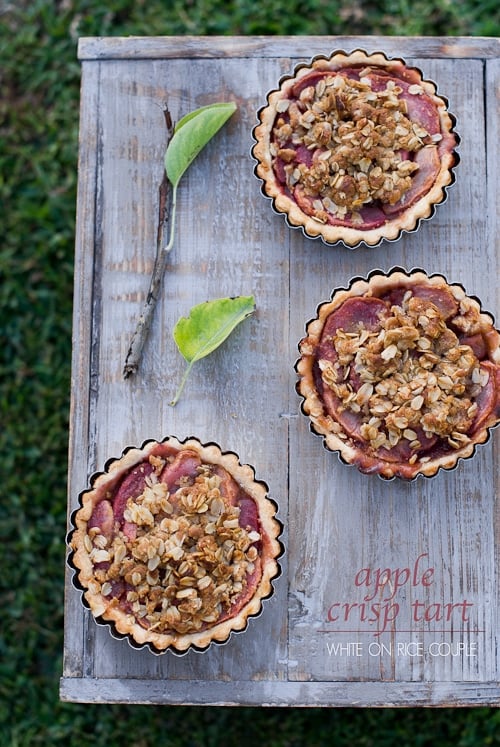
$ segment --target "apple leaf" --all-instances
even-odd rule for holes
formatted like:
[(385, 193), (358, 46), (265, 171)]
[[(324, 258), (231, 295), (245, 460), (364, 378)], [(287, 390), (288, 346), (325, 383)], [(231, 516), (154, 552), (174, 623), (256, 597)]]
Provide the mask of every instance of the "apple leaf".
[(188, 365), (178, 390), (171, 404), (175, 406), (181, 394), (190, 371), (195, 362), (210, 354), (221, 345), (238, 325), (255, 311), (254, 296), (239, 296), (231, 298), (223, 298), (205, 302), (192, 307), (188, 317), (181, 317), (176, 324), (173, 331), (173, 336), (178, 348)]
[(236, 104), (232, 102), (219, 102), (198, 109), (186, 115), (177, 123), (172, 137), (168, 145), (165, 156), (165, 167), (168, 179), (175, 189), (184, 173), (199, 153), (225, 123), (236, 110)]

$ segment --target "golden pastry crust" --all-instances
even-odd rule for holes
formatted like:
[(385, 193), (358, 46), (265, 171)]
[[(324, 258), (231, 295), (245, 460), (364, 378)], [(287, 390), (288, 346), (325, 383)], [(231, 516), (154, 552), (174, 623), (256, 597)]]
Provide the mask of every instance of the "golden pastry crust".
[(290, 225), (301, 228), (311, 239), (320, 236), (327, 244), (341, 242), (353, 248), (359, 244), (376, 245), (383, 239), (396, 240), (403, 231), (415, 230), (420, 220), (431, 216), (435, 205), (445, 200), (445, 188), (452, 183), (458, 139), (453, 130), (454, 123), (444, 99), (438, 96), (434, 83), (423, 79), (420, 71), (409, 67), (401, 60), (389, 60), (381, 53), (369, 55), (361, 50), (351, 54), (337, 53), (328, 58), (321, 57), (297, 69), (295, 75), (281, 80), (279, 88), (268, 95), (268, 104), (259, 111), (259, 123), (254, 129), (255, 144), (252, 152), (257, 163), (255, 171), (263, 183), (263, 194), (272, 199), (275, 210), (285, 214)]
[(96, 618), (111, 623), (119, 634), (126, 636), (136, 645), (149, 645), (154, 652), (172, 651), (182, 653), (192, 647), (203, 651), (212, 641), (225, 642), (233, 631), (241, 631), (246, 627), (248, 618), (260, 612), (263, 600), (272, 594), (272, 580), (279, 575), (280, 524), (276, 517), (276, 505), (268, 498), (265, 484), (257, 480), (250, 465), (241, 465), (235, 453), (223, 452), (214, 444), (203, 445), (195, 439), (180, 442), (172, 436), (161, 442), (149, 441), (140, 448), (129, 449), (118, 459), (111, 462), (81, 497), (81, 506), (73, 518), (74, 529), (70, 538), (71, 564), (76, 570), (85, 601)]
[(376, 273), (366, 280), (358, 279), (348, 288), (334, 292), (330, 301), (319, 305), (317, 317), (307, 325), (307, 335), (299, 344), (300, 358), (295, 366), (299, 377), (297, 391), (303, 397), (302, 410), (310, 418), (312, 430), (323, 436), (328, 449), (338, 452), (345, 463), (356, 465), (361, 472), (378, 474), (382, 477), (412, 479), (419, 475), (432, 476), (441, 468), (450, 469), (462, 458), (472, 456), (476, 445), (487, 441), (489, 429), (500, 422), (500, 336), (490, 315), (482, 311), (477, 300), (468, 296), (460, 285), (451, 285), (440, 275), (429, 276), (422, 271), (394, 270), (388, 274)]

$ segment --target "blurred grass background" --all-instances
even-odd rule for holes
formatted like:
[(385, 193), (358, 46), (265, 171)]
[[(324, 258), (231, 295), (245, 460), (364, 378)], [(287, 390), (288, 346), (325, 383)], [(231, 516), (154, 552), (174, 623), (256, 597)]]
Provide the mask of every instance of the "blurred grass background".
[(0, 747), (66, 744), (147, 747), (160, 744), (166, 747), (216, 746), (256, 744), (284, 747), (299, 745), (433, 745), (465, 747), (500, 744), (500, 712), (496, 709), (360, 709), (235, 709), (63, 704), (58, 701), (58, 683), (62, 664), (63, 596), (66, 514), (66, 471), (70, 374), (73, 252), (74, 244), (80, 68), (75, 55), (78, 36), (221, 34), (349, 34), (499, 36), (500, 10), (498, 0), (311, 0), (111, 0), (105, 4), (96, 0), (19, 0), (0, 3), (0, 288), (1, 318), (0, 389), (2, 479), (0, 514)]

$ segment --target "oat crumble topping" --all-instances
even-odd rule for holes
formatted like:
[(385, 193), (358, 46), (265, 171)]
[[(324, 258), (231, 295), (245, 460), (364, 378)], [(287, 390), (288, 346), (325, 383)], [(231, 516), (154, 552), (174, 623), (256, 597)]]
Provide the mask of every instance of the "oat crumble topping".
[(255, 544), (261, 537), (255, 529), (241, 527), (239, 523), (240, 507), (227, 504), (222, 498), (220, 488), (221, 478), (206, 465), (200, 466), (196, 479), (181, 478), (180, 489), (171, 497), (166, 485), (157, 479), (165, 462), (157, 457), (149, 457), (155, 471), (146, 478), (146, 487), (141, 495), (128, 499), (124, 520), (135, 527), (133, 532), (118, 531), (109, 541), (95, 526), (85, 535), (85, 546), (94, 565), (94, 579), (91, 591), (112, 599), (112, 604), (123, 604), (113, 592), (115, 585), (126, 589), (124, 597), (131, 615), (146, 628), (159, 632), (174, 631), (183, 634), (201, 630), (215, 623), (228, 612), (246, 586), (249, 575), (253, 572), (258, 554)]
[[(277, 106), (279, 114), (275, 123), (271, 151), (275, 161), (279, 159), (283, 162), (287, 186), (292, 191), (298, 184), (312, 201), (314, 218), (320, 222), (327, 222), (329, 214), (340, 220), (350, 213), (355, 224), (364, 222), (358, 210), (375, 201), (392, 205), (402, 200), (412, 183), (412, 175), (419, 168), (417, 163), (404, 157), (404, 154), (415, 153), (426, 145), (435, 143), (442, 138), (440, 134), (431, 135), (422, 127), (408, 118), (406, 101), (399, 97), (403, 89), (393, 80), (388, 80), (385, 90), (375, 91), (369, 76), (371, 68), (361, 71), (359, 81), (338, 73), (322, 77), (316, 84), (307, 86), (301, 91), (298, 100), (282, 99)], [(307, 166), (298, 155), (297, 149), (304, 146), (312, 153), (312, 164)], [(411, 85), (408, 90), (411, 94), (418, 95), (424, 92), (419, 85)]]
[(322, 380), (341, 401), (341, 407), (359, 415), (361, 420), (360, 435), (374, 449), (392, 449), (405, 438), (413, 452), (409, 463), (415, 462), (424, 439), (444, 438), (456, 450), (470, 441), (468, 434), (478, 408), (474, 400), (488, 380), (488, 374), (481, 366), (471, 347), (460, 342), (432, 301), (414, 296), (407, 291), (400, 306), (392, 306), (390, 314), (381, 317), (379, 330), (368, 330), (360, 323), (358, 331), (346, 333), (340, 328), (330, 340), (337, 354), (335, 361), (319, 360)]

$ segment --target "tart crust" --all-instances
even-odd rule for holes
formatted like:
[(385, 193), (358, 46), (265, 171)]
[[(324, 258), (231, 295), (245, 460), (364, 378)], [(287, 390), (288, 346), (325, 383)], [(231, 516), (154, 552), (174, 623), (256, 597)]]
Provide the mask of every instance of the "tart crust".
[(276, 506), (267, 494), (267, 486), (256, 479), (252, 466), (240, 464), (236, 454), (222, 451), (215, 443), (202, 444), (194, 437), (182, 442), (171, 436), (162, 441), (148, 441), (140, 448), (127, 449), (119, 459), (111, 460), (80, 498), (80, 507), (73, 515), (73, 529), (68, 540), (72, 553), (68, 562), (77, 573), (77, 585), (83, 592), (83, 599), (98, 622), (104, 622), (135, 646), (148, 646), (155, 654), (168, 650), (184, 654), (189, 649), (204, 650), (213, 642), (225, 642), (233, 631), (243, 631), (249, 618), (260, 613), (263, 600), (273, 594), (272, 580), (281, 573), (277, 561), (282, 551), (280, 540), (281, 525), (276, 516)]
[(252, 153), (257, 163), (255, 173), (262, 181), (262, 194), (272, 199), (274, 210), (285, 214), (291, 227), (301, 227), (309, 238), (321, 237), (327, 245), (342, 242), (351, 248), (361, 244), (376, 245), (383, 240), (397, 240), (402, 232), (415, 230), (421, 220), (432, 216), (436, 204), (444, 201), (447, 187), (454, 181), (453, 166), (459, 161), (455, 151), (459, 138), (453, 131), (454, 119), (448, 111), (445, 99), (437, 95), (435, 83), (423, 79), (422, 72), (399, 59), (390, 60), (382, 53), (371, 54), (358, 50), (350, 54), (336, 52), (330, 57), (316, 57), (307, 65), (300, 65), (293, 75), (281, 78), (278, 89), (269, 92), (267, 104), (258, 113), (258, 122), (253, 132), (255, 142)]
[(441, 469), (452, 469), (460, 459), (473, 456), (476, 445), (487, 441), (490, 429), (500, 423), (500, 336), (490, 315), (482, 311), (478, 300), (467, 295), (460, 284), (450, 285), (442, 275), (429, 276), (422, 270), (405, 271), (395, 267), (388, 275), (375, 270), (367, 279), (354, 279), (348, 288), (334, 291), (330, 300), (319, 305), (316, 318), (307, 323), (306, 335), (299, 344), (300, 357), (295, 365), (298, 376), (297, 391), (303, 397), (302, 412), (310, 418), (312, 431), (324, 438), (324, 444), (330, 450), (338, 452), (342, 460), (363, 472), (387, 478), (413, 479), (419, 475), (433, 476)]

